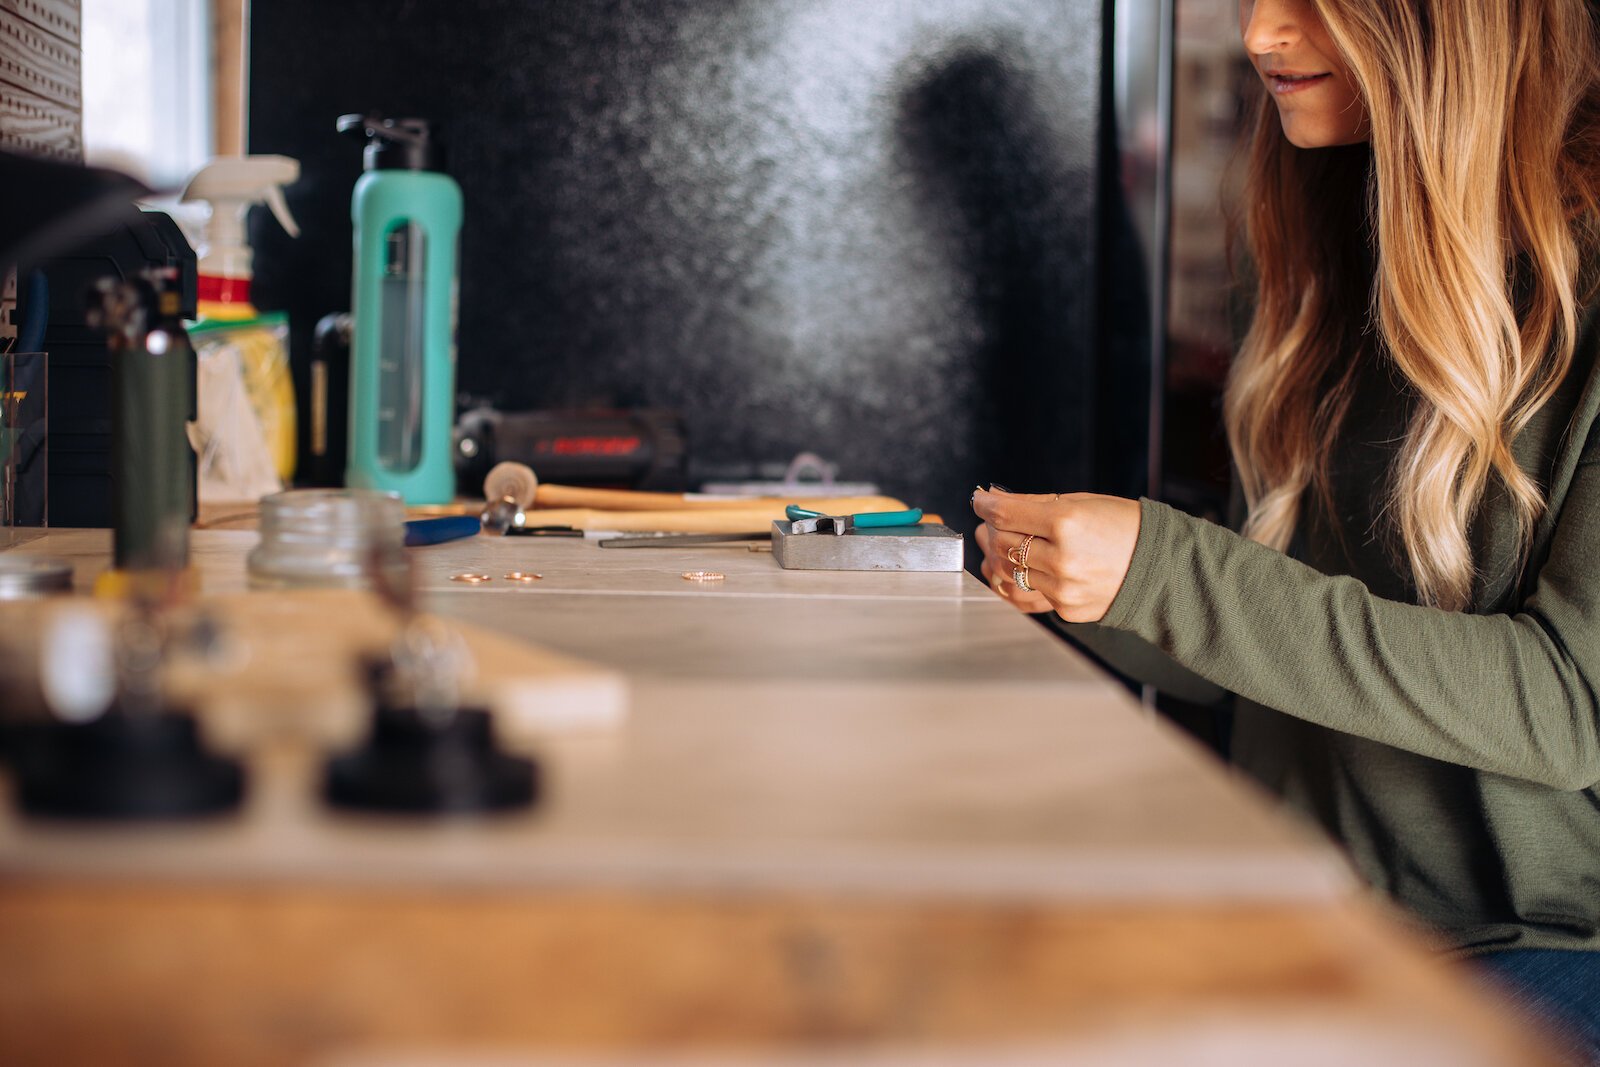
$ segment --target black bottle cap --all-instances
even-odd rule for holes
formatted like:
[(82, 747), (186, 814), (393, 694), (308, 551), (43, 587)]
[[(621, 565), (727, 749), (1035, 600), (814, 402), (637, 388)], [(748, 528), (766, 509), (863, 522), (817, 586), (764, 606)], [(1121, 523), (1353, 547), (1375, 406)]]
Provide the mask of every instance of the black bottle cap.
[(389, 119), (375, 113), (342, 115), (335, 124), (339, 132), (348, 133), (366, 140), (364, 170), (397, 169), (441, 171), (445, 168), (443, 147), (433, 133), (428, 120), (417, 118)]

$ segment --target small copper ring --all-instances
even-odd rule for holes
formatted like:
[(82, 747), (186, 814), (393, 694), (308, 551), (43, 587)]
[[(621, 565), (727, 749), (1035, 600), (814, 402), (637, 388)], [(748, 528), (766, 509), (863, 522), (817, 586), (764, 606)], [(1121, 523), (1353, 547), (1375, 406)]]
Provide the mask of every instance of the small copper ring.
[(467, 584), (482, 584), (492, 580), (491, 576), (487, 574), (475, 573), (459, 573), (451, 576), (450, 580)]
[(542, 574), (528, 572), (514, 571), (504, 575), (504, 580), (516, 583), (529, 584), (542, 579)]
[(725, 575), (717, 572), (696, 571), (682, 573), (683, 580), (699, 582), (713, 582), (725, 580)]

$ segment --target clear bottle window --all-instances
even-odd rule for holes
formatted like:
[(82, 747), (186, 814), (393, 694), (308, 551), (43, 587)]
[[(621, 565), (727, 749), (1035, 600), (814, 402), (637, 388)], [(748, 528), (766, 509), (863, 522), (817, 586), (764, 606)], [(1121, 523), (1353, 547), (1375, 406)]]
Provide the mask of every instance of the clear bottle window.
[(400, 219), (384, 236), (384, 268), (380, 284), (380, 312), (378, 408), (378, 462), (392, 473), (408, 473), (421, 462), (425, 357), (426, 232), (418, 222)]

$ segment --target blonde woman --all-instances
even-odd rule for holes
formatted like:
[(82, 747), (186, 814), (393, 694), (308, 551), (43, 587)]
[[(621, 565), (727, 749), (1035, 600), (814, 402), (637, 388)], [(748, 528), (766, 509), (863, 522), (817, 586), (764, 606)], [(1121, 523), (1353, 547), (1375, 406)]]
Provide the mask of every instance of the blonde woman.
[(1229, 380), (1224, 412), (1243, 500), (1237, 533), (1155, 503), (1091, 495), (1032, 496), (977, 492), (984, 577), (1022, 611), (1055, 613), (1082, 640), (1136, 677), (1235, 705), (1232, 758), (1341, 841), (1366, 877), (1509, 983), (1600, 1061), (1600, 477), (1600, 300), (1600, 7), (1590, 0), (1240, 0), (1243, 39), (1265, 89), (1252, 147), (1244, 231), (1257, 291), (1254, 318)]

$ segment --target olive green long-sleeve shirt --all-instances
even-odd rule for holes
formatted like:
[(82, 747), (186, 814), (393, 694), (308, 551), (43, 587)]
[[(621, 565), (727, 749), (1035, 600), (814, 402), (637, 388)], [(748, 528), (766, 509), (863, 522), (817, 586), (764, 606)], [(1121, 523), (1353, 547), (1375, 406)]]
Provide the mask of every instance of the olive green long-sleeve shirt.
[(1547, 490), (1548, 510), (1537, 526), (1525, 564), (1514, 556), (1515, 523), (1504, 495), (1492, 490), (1471, 530), (1479, 576), (1472, 610), (1453, 613), (1419, 605), (1390, 523), (1379, 521), (1389, 468), (1411, 407), (1406, 390), (1376, 360), (1362, 370), (1352, 410), (1332, 452), (1333, 509), (1307, 503), (1308, 518), (1287, 555), (1147, 499), (1128, 577), (1101, 623), (1066, 629), (1130, 675), (1193, 698), (1234, 694), (1233, 760), (1342, 842), (1365, 877), (1466, 951), (1535, 947), (1600, 949), (1600, 427), (1599, 314), (1585, 317), (1573, 372), (1515, 443), (1518, 462)]

